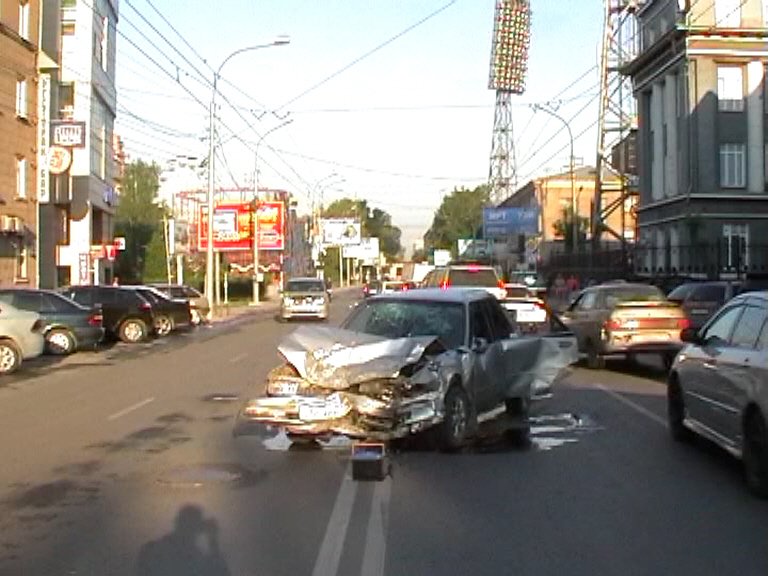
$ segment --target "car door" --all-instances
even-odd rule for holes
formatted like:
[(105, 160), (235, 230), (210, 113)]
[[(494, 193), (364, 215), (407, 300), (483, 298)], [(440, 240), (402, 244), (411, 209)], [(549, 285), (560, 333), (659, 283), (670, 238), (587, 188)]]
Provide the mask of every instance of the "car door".
[(717, 378), (704, 380), (703, 385), (712, 388), (704, 391), (704, 395), (711, 399), (713, 418), (712, 427), (730, 442), (736, 444), (741, 438), (741, 417), (747, 404), (750, 392), (758, 382), (758, 373), (754, 368), (759, 365), (761, 352), (757, 349), (758, 340), (762, 328), (768, 318), (768, 310), (757, 301), (747, 301), (744, 311), (734, 327), (728, 346), (724, 347), (716, 367)]
[(585, 351), (587, 347), (586, 345), (589, 340), (599, 336), (599, 331), (596, 327), (600, 325), (596, 320), (598, 313), (597, 307), (599, 294), (597, 290), (585, 290), (576, 299), (563, 316), (564, 321), (577, 337), (578, 347), (580, 351)]
[(500, 387), (499, 380), (502, 376), (503, 368), (501, 364), (502, 357), (499, 345), (493, 341), (493, 334), (486, 309), (481, 299), (469, 303), (469, 339), (470, 353), (473, 357), (472, 368), (472, 385), (474, 392), (477, 412), (483, 412), (495, 407), (496, 390)]
[(683, 352), (683, 357), (678, 367), (678, 375), (684, 395), (684, 400), (689, 417), (715, 432), (719, 427), (716, 423), (722, 419), (717, 403), (719, 402), (713, 392), (723, 385), (719, 381), (721, 376), (718, 372), (718, 364), (722, 361), (724, 353), (730, 345), (731, 334), (743, 311), (743, 305), (735, 304), (723, 309), (704, 327), (700, 335), (701, 343), (686, 347)]

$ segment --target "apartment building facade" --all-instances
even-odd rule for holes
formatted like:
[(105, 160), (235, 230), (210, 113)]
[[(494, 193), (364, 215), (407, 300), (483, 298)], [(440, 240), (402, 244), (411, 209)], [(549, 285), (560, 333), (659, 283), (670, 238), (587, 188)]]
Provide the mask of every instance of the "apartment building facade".
[(111, 252), (103, 247), (114, 244), (114, 221), (117, 199), (116, 187), (119, 176), (119, 140), (113, 135), (116, 110), (115, 67), (116, 59), (116, 29), (118, 18), (118, 0), (62, 0), (59, 25), (60, 41), (60, 66), (54, 113), (60, 123), (71, 125), (74, 132), (80, 131), (79, 138), (70, 146), (71, 164), (67, 172), (57, 176), (52, 183), (51, 205), (40, 210), (44, 215), (43, 230), (54, 235), (53, 266), (46, 266), (45, 270), (55, 270), (55, 277), (46, 277), (46, 283), (58, 286), (72, 284), (109, 283), (113, 276), (114, 264)]
[(39, 2), (31, 0), (0, 0), (0, 286), (35, 286), (37, 282), (36, 274), (37, 234), (36, 195), (38, 92), (37, 72), (39, 35)]
[(768, 59), (768, 2), (761, 0), (648, 0), (638, 10), (640, 48), (637, 57), (622, 70), (631, 77), (638, 106), (639, 207), (638, 212), (639, 243), (635, 262), (636, 272), (647, 275), (677, 275), (716, 277), (768, 272), (768, 184), (766, 136), (766, 63)]

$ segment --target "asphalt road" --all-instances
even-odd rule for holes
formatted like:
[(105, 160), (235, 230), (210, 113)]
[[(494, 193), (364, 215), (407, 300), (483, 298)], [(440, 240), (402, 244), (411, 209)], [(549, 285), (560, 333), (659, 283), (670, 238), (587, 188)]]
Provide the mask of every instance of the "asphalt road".
[[(635, 368), (615, 363), (599, 373), (579, 368), (556, 389), (553, 399), (537, 404), (531, 446), (523, 447), (493, 441), (455, 455), (413, 450), (393, 455), (392, 477), (376, 484), (351, 481), (347, 445), (328, 446), (321, 450), (293, 449), (282, 438), (232, 437), (233, 417), (241, 401), (260, 392), (266, 372), (277, 362), (275, 342), (294, 327), (267, 318), (250, 318), (184, 335), (155, 345), (76, 356), (55, 370), (33, 369), (0, 383), (0, 574), (17, 575), (376, 575), (518, 574), (525, 575), (768, 575), (768, 504), (752, 499), (743, 486), (738, 463), (703, 442), (684, 447), (671, 442), (664, 422), (664, 376), (650, 363)], [(349, 295), (335, 298), (331, 322), (339, 321), (351, 301)]]

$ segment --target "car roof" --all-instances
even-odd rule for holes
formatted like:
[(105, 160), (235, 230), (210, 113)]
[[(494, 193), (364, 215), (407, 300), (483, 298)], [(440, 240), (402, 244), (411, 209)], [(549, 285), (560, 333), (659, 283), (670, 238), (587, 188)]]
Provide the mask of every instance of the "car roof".
[(430, 301), (454, 303), (462, 303), (485, 299), (496, 299), (481, 287), (476, 288), (460, 287), (450, 287), (448, 288), (428, 288), (390, 293), (372, 297), (371, 300), (396, 300), (419, 301)]
[(757, 300), (762, 300), (768, 302), (768, 290), (756, 290), (742, 293), (734, 297), (730, 302), (739, 302), (750, 299)]
[(607, 288), (659, 288), (651, 284), (648, 284), (640, 282), (612, 281), (586, 288), (586, 290), (597, 290)]
[(323, 282), (323, 279), (315, 277), (294, 277), (287, 279), (287, 282), (296, 281), (312, 281)]

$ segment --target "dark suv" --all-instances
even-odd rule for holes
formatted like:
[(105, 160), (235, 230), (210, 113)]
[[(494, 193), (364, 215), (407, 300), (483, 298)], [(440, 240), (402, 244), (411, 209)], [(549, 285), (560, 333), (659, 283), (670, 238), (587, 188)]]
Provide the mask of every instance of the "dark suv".
[(152, 305), (135, 290), (120, 287), (84, 285), (85, 286), (72, 286), (59, 291), (82, 306), (101, 309), (103, 318), (103, 323), (107, 336), (119, 339), (128, 343), (135, 343), (143, 341), (154, 331), (154, 315)]
[(682, 284), (670, 292), (667, 297), (670, 301), (677, 303), (682, 307), (691, 323), (691, 328), (698, 329), (704, 325), (709, 318), (727, 302), (741, 291), (740, 284), (726, 281), (703, 281), (701, 282), (690, 282)]

